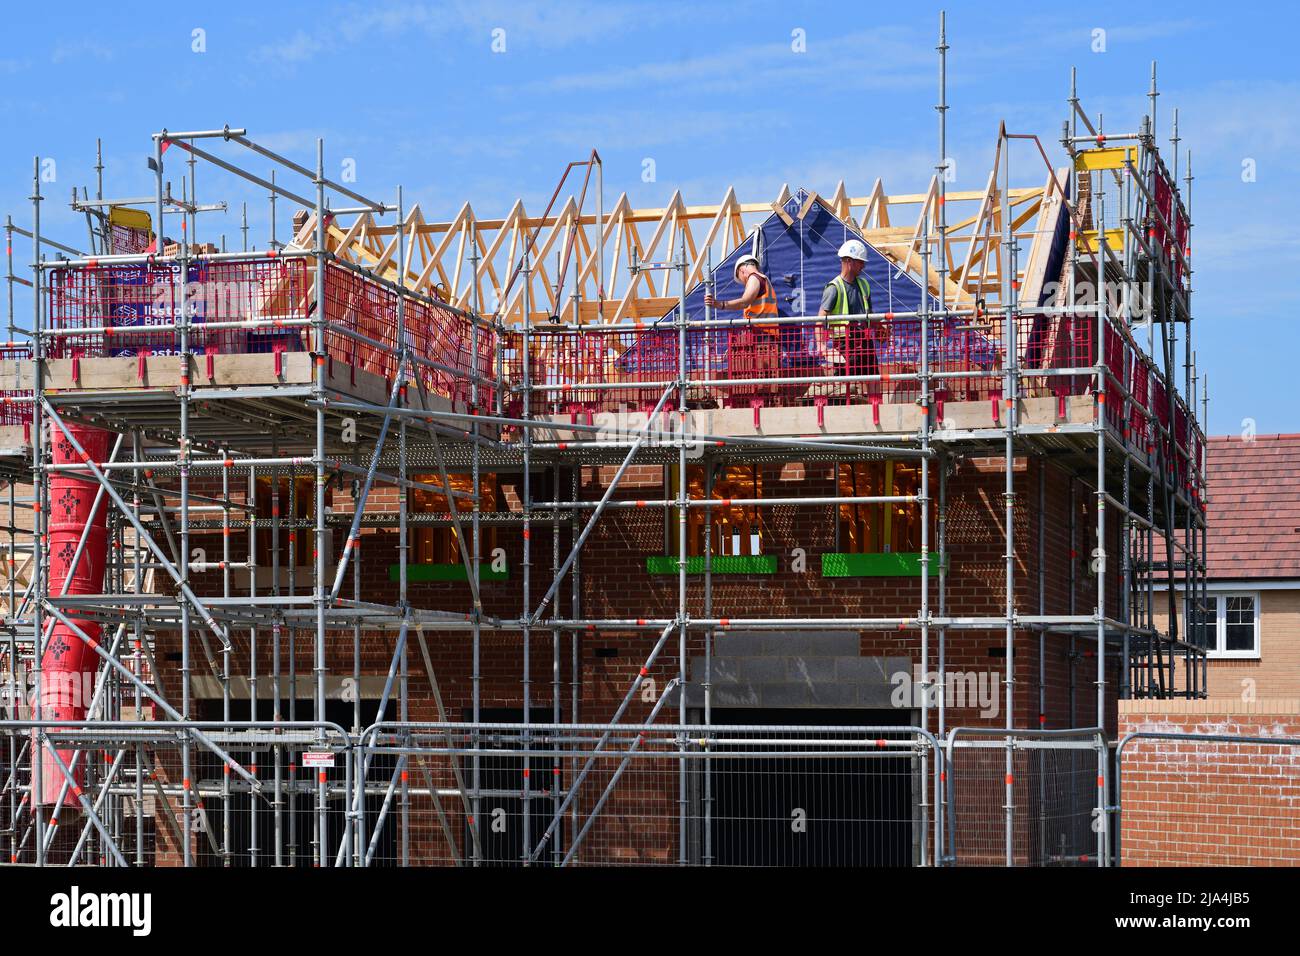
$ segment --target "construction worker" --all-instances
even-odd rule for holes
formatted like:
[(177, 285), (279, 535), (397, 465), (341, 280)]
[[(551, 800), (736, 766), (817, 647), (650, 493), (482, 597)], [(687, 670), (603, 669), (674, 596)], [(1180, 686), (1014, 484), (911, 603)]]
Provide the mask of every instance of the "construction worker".
[[(841, 272), (826, 284), (817, 316), (828, 321), (817, 328), (817, 339), (820, 352), (831, 366), (843, 365), (845, 375), (870, 375), (878, 372), (868, 320), (864, 316), (871, 311), (870, 283), (861, 273), (866, 263), (866, 245), (858, 239), (848, 239), (838, 250), (841, 263)], [(835, 318), (837, 317), (860, 316), (856, 318)]]
[[(743, 289), (742, 297), (732, 300), (720, 300), (707, 293), (705, 297), (706, 306), (722, 311), (741, 309), (746, 326), (732, 330), (729, 343), (728, 378), (775, 378), (779, 368), (779, 325), (762, 321), (776, 318), (779, 314), (775, 289), (770, 279), (759, 270), (759, 262), (756, 256), (747, 253), (736, 262), (733, 273), (735, 280)], [(733, 390), (732, 399), (747, 398), (767, 394), (770, 390), (758, 385), (742, 385)]]

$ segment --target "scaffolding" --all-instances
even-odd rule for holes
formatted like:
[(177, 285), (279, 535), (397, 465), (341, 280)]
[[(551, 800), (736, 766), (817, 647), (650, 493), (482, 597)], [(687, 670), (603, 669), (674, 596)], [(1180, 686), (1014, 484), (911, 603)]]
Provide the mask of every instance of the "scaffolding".
[[(952, 790), (940, 741), (955, 732), (946, 689), (953, 645), (978, 632), (1002, 634), (1006, 861), (1017, 856), (1013, 742), (1026, 732), (1016, 645), (1037, 644), (1037, 716), (1044, 723), (1048, 642), (1069, 647), (1071, 730), (1105, 733), (1117, 697), (1205, 696), (1205, 476), (1191, 316), (1190, 156), (1167, 163), (1157, 145), (1155, 68), (1148, 112), (1135, 132), (1108, 133), (1082, 110), (1072, 76), (1059, 170), (1038, 138), (1001, 129), (985, 189), (948, 191), (946, 33), (940, 25), (937, 163), (923, 195), (782, 192), (770, 203), (688, 206), (678, 194), (662, 210), (635, 210), (625, 195), (606, 210), (600, 155), (571, 164), (543, 216), (479, 220), (468, 204), (449, 222), (427, 222), (417, 206), (374, 199), (326, 176), (323, 141), (307, 166), (259, 145), (244, 129), (162, 130), (153, 136), (154, 197), (112, 200), (74, 195), (90, 226), (88, 251), (53, 240), (42, 231), (38, 161), (29, 231), (9, 221), (9, 335), (0, 363), (8, 492), (5, 830), (11, 862), (74, 862), (93, 851), (106, 865), (512, 863), (610, 862), (629, 849), (598, 825), (636, 797), (667, 801), (633, 848), (665, 862), (712, 864), (716, 805), (737, 759), (847, 767), (882, 759), (909, 789), (912, 843), (886, 860), (937, 866), (954, 860)], [(806, 209), (818, 201), (922, 288), (918, 309), (845, 315), (908, 354), (841, 371), (810, 361), (769, 374), (743, 362), (735, 324), (710, 309), (692, 319), (687, 294), (716, 287), (715, 262), (751, 240), (752, 218)], [(722, 616), (713, 605), (716, 567), (744, 555), (743, 531), (719, 546), (724, 514), (782, 509), (838, 515), (872, 507), (915, 523), (916, 612)], [(898, 635), (921, 674), (915, 727), (724, 728), (715, 721), (713, 647), (726, 635), (801, 631)], [(957, 462), (1000, 463), (1004, 593), (999, 614), (954, 613), (949, 578), (949, 484)], [(676, 612), (633, 616), (585, 611), (583, 583), (603, 573), (583, 558), (592, 535), (627, 511), (662, 515)], [(100, 594), (51, 587), (51, 481), (82, 480), (108, 511), (109, 558)], [(197, 243), (201, 214), (196, 169), (210, 167), (267, 190), (271, 228), (266, 249), (250, 247), (245, 208), (240, 250)], [(51, 724), (19, 688), (21, 672), (37, 687), (55, 625), (84, 642), (96, 663), (83, 720)], [(1032, 487), (1018, 465), (1032, 460), (1068, 475), (1069, 609), (1048, 611), (1045, 469)], [(626, 635), (637, 664), (594, 722), (584, 711), (584, 641)], [(829, 465), (834, 489), (720, 497), (730, 469), (794, 463)], [(486, 600), (498, 529), (519, 536), (518, 592)], [(464, 584), (466, 606), (421, 606), (411, 592), (417, 566)], [(484, 677), (518, 658), (517, 720), (494, 719)], [(380, 533), (396, 539), (391, 598), (376, 595), (363, 557)], [(516, 802), (517, 846), (499, 845), (483, 802), (507, 792)], [(859, 488), (857, 466), (879, 462), (915, 473), (913, 485)], [(439, 672), (449, 654), (468, 656), (469, 691), (445, 695)], [(772, 323), (805, 341), (828, 324), (801, 307)], [(1074, 663), (1092, 661), (1095, 715), (1077, 714)], [(627, 491), (627, 476), (648, 464), (666, 476), (658, 499)], [(625, 719), (657, 672), (670, 675), (642, 722)], [(13, 236), (31, 239), (31, 283), (13, 271)], [(31, 285), (32, 330), (14, 320), (14, 285)], [(88, 452), (85, 436), (98, 428), (114, 438), (106, 458)], [(983, 342), (981, 356), (947, 347), (951, 330)], [(1043, 186), (1012, 186), (1013, 151), (1031, 176)], [(300, 210), (287, 242), (278, 237), (284, 202)], [(226, 157), (232, 148), (275, 170), (264, 176)], [(1023, 514), (1037, 508), (1037, 539), (1025, 553)], [(557, 203), (570, 173), (582, 170), (581, 195)], [(450, 561), (420, 564), (410, 556), (440, 544)], [(1019, 589), (1033, 577), (1040, 606), (1026, 614)], [(1075, 606), (1085, 575), (1095, 577), (1094, 606)], [(499, 476), (514, 477), (515, 500), (500, 508)], [(1157, 628), (1156, 594), (1168, 601), (1168, 631)], [(1104, 825), (1088, 861), (1108, 860)], [(1091, 500), (1092, 528), (1076, 526), (1083, 499)], [(164, 174), (179, 155), (180, 198)], [(1087, 796), (1106, 815), (1105, 791)]]

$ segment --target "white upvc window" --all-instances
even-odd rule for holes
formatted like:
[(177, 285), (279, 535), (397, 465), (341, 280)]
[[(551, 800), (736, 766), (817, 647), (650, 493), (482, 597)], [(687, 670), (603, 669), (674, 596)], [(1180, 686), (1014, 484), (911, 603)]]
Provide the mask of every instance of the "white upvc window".
[(1210, 628), (1207, 652), (1210, 658), (1257, 658), (1261, 657), (1260, 628), (1260, 596), (1258, 592), (1212, 592), (1208, 595), (1207, 624)]

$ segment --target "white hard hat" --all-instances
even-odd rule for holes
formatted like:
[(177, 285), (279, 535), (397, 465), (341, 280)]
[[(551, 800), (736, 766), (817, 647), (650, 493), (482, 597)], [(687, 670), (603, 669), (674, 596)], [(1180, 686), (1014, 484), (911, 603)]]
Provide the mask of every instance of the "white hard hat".
[(867, 252), (864, 243), (856, 239), (850, 239), (841, 245), (838, 251), (839, 258), (851, 258), (865, 263), (867, 259)]
[(750, 254), (745, 254), (737, 261), (733, 270), (733, 277), (739, 282), (739, 271), (741, 266), (751, 262), (757, 269), (759, 266), (759, 261), (756, 255)]

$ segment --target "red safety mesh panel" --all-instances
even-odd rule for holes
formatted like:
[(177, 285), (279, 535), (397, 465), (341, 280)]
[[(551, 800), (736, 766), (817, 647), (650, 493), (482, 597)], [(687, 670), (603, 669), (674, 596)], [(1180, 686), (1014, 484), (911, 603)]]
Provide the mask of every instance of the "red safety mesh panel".
[(177, 296), (175, 267), (168, 264), (140, 264), (102, 267), (94, 266), (58, 269), (51, 272), (48, 289), (50, 328), (59, 331), (87, 330), (78, 334), (51, 337), (46, 353), (52, 358), (102, 357), (108, 355), (135, 354), (141, 350), (170, 354), (176, 351), (174, 330), (152, 329), (148, 327), (173, 321)]
[(1123, 425), (1124, 392), (1127, 387), (1131, 351), (1122, 334), (1114, 324), (1107, 322), (1104, 328), (1104, 356), (1107, 375), (1104, 389), (1107, 421), (1114, 427), (1122, 429)]
[[(1185, 257), (1190, 257), (1189, 237), (1190, 225), (1186, 217), (1180, 212), (1175, 214), (1175, 241), (1177, 246), (1182, 252)], [(1186, 276), (1183, 262), (1175, 255), (1173, 266), (1175, 277), (1181, 287), (1185, 285)]]
[(149, 229), (134, 228), (117, 223), (112, 223), (109, 227), (109, 249), (111, 254), (117, 255), (140, 254), (146, 252), (151, 242), (151, 233)]
[(1192, 471), (1193, 479), (1191, 489), (1194, 498), (1199, 498), (1202, 473), (1202, 465), (1204, 461), (1204, 441), (1198, 432), (1193, 438), (1193, 448)]
[[(299, 329), (283, 326), (285, 319), (304, 317), (307, 291), (306, 266), (303, 259), (265, 259), (190, 263), (184, 284), (179, 282), (180, 266), (172, 263), (82, 267), (53, 270), (48, 291), (52, 330), (87, 330), (73, 335), (51, 337), (48, 353), (53, 358), (96, 357), (178, 353), (177, 331), (157, 326), (174, 324), (183, 312), (176, 305), (181, 302), (191, 324), (191, 351), (200, 354), (263, 352), (303, 349), (304, 337)], [(250, 322), (247, 328), (205, 329), (205, 323)]]
[(1153, 447), (1158, 451), (1159, 459), (1167, 469), (1170, 459), (1170, 447), (1169, 440), (1164, 430), (1168, 428), (1170, 420), (1170, 412), (1167, 392), (1162, 380), (1157, 376), (1153, 376), (1150, 383), (1151, 407), (1156, 423), (1153, 427)]
[[(1096, 365), (1096, 348), (1093, 333), (1095, 318), (1091, 316), (1059, 315), (1024, 315), (1018, 321), (1018, 343), (1022, 374), (1021, 390), (1024, 397), (1054, 397), (1062, 401), (1065, 396), (1083, 394), (1093, 387), (1096, 378), (1085, 373), (1070, 375), (1051, 374), (1033, 375), (1032, 369), (1052, 370), (1083, 369)], [(985, 323), (1001, 330), (1001, 323)]]
[[(921, 322), (913, 318), (835, 324), (825, 321), (782, 325), (777, 336), (743, 325), (688, 330), (685, 336), (688, 405), (737, 407), (912, 402), (920, 395)], [(593, 331), (539, 327), (531, 333), (530, 383), (533, 387), (530, 409), (536, 414), (579, 416), (625, 408), (648, 411), (679, 375), (680, 332), (672, 327)], [(1001, 397), (1005, 367), (1002, 319), (954, 320), (929, 324), (928, 336), (929, 365), (937, 401), (983, 401)], [(1032, 367), (1043, 369), (1088, 367), (1095, 362), (1091, 318), (1065, 322), (1019, 321), (1017, 348), (1022, 356), (1032, 355)], [(1081, 392), (1092, 384), (1090, 376), (1027, 375), (1023, 380), (1027, 396), (1046, 396)], [(519, 385), (523, 380), (523, 335), (514, 332), (506, 338), (504, 359), (507, 379)], [(512, 414), (519, 414), (521, 401), (512, 401)], [(667, 407), (677, 406), (675, 394)]]
[[(326, 268), (325, 293), (327, 329), (326, 344), (330, 358), (390, 379), (396, 374), (398, 358), (398, 291), (332, 264)], [(471, 319), (449, 308), (407, 298), (404, 314), (407, 344), (416, 360), (413, 367), (427, 391), (467, 406), (471, 401), (471, 374), (492, 378), (496, 332), (480, 325), (476, 333)], [(479, 407), (489, 407), (495, 401), (493, 388), (480, 384)], [(477, 356), (473, 350), (477, 337)]]
[(1151, 399), (1151, 408), (1159, 425), (1167, 427), (1169, 423), (1169, 411), (1168, 394), (1162, 380), (1157, 376), (1152, 378), (1150, 385)]
[[(186, 289), (186, 307), (193, 325), (191, 329), (191, 351), (204, 354), (235, 354), (306, 350), (311, 337), (305, 325), (285, 326), (286, 320), (306, 318), (309, 301), (308, 269), (306, 260), (299, 258), (269, 258), (253, 260), (224, 260), (192, 265)], [(249, 328), (206, 329), (204, 323), (257, 322)]]
[[(32, 390), (0, 390), (0, 425), (24, 426), (28, 440), (30, 440), (30, 428), (32, 420)], [(26, 362), (32, 359), (32, 350), (30, 345), (12, 345), (0, 346), (0, 360)]]
[(1148, 398), (1151, 369), (1141, 355), (1135, 354), (1132, 367), (1131, 389), (1133, 400), (1129, 421), (1132, 440), (1144, 449), (1147, 445), (1150, 432), (1145, 410), (1149, 409)]
[[(621, 406), (636, 408), (647, 402), (652, 406), (664, 389), (651, 387), (653, 382), (672, 380), (676, 375), (676, 345), (668, 348), (665, 332), (645, 329), (645, 347), (629, 355), (629, 360), (619, 365), (619, 359), (638, 341), (636, 332), (558, 330), (543, 326), (532, 330), (528, 338), (530, 356), (527, 363), (527, 378), (531, 386), (529, 412), (534, 415), (568, 414), (577, 422), (577, 415)], [(519, 386), (525, 381), (524, 334), (511, 330), (503, 340), (503, 365), (507, 379)], [(507, 412), (514, 417), (523, 412), (522, 396), (515, 394), (508, 401)], [(598, 388), (627, 382), (627, 388)]]
[[(475, 324), (470, 318), (451, 309), (420, 301), (408, 300), (404, 315), (407, 344), (413, 356), (424, 361), (415, 363), (416, 373), (428, 391), (465, 406), (472, 406), (474, 397), (472, 378), (494, 379), (494, 368), (496, 335), (494, 330)], [(478, 391), (478, 408), (492, 407), (495, 402), (495, 388), (480, 380)]]
[(325, 271), (326, 347), (330, 357), (355, 367), (389, 378), (394, 374), (397, 355), (397, 295), (387, 288), (341, 267), (329, 265)]
[(1186, 487), (1188, 471), (1185, 455), (1189, 448), (1189, 437), (1188, 418), (1184, 404), (1180, 401), (1175, 404), (1173, 434), (1175, 446), (1173, 450), (1171, 465), (1171, 473), (1176, 487)]
[(1163, 258), (1168, 262), (1176, 282), (1181, 286), (1185, 279), (1185, 270), (1179, 254), (1187, 255), (1189, 250), (1188, 243), (1189, 225), (1176, 200), (1176, 190), (1158, 167), (1152, 173), (1152, 191), (1159, 217), (1153, 214), (1149, 220), (1148, 236)]

